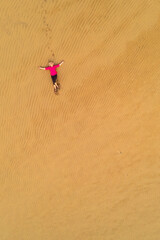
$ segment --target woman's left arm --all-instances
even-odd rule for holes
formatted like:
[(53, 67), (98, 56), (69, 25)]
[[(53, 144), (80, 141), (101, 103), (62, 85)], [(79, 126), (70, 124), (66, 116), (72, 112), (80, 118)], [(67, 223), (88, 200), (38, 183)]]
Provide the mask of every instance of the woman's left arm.
[(60, 62), (59, 65), (61, 66), (64, 62), (64, 60)]

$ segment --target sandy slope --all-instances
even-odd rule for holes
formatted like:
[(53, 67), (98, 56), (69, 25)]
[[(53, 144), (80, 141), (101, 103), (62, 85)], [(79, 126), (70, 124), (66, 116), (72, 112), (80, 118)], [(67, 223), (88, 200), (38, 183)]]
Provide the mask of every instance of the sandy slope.
[[(160, 139), (159, 135), (160, 123), (159, 105), (160, 101), (160, 84), (159, 80), (160, 70), (160, 1), (107, 0), (97, 1), (92, 0), (40, 1), (36, 0), (32, 1), (5, 0), (1, 2), (0, 15), (0, 49), (1, 53), (0, 64), (0, 130), (1, 134), (0, 145), (0, 240), (7, 240), (83, 240), (144, 240), (159, 240), (160, 234), (160, 178), (159, 149)], [(65, 64), (58, 69), (58, 75), (62, 88), (58, 97), (54, 95), (52, 83), (48, 72), (40, 71), (38, 65), (47, 65), (48, 59), (52, 59), (57, 63), (64, 58)]]

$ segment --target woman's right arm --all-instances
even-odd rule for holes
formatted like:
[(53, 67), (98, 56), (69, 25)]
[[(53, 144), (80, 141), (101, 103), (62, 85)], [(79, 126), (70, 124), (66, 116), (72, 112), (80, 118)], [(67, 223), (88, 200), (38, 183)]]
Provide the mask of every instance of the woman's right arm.
[(38, 67), (40, 68), (38, 69), (45, 70), (45, 68), (43, 67)]

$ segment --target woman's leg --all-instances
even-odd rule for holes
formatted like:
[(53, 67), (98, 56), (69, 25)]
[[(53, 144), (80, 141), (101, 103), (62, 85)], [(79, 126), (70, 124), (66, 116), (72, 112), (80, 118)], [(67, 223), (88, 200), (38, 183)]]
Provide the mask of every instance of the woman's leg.
[(53, 75), (55, 76), (51, 76), (53, 84), (55, 85), (56, 84), (57, 76), (58, 75)]
[(58, 88), (57, 82), (55, 82), (55, 86)]
[(51, 76), (52, 78), (52, 79), (54, 87), (54, 91), (56, 92), (59, 88), (57, 82), (56, 83), (57, 77), (57, 75)]

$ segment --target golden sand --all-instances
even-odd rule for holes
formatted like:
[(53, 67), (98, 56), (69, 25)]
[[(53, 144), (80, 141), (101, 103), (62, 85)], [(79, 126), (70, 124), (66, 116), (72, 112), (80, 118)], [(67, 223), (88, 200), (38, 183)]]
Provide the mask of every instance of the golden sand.
[[(0, 15), (0, 103), (0, 133), (0, 240), (160, 240), (160, 155), (159, 151), (160, 139), (160, 76), (160, 4), (158, 0), (153, 1), (139, 0), (84, 0), (30, 1), (7, 0), (1, 2)], [(57, 63), (64, 59), (65, 63), (58, 69), (58, 77), (61, 84), (60, 94), (56, 96), (53, 90), (53, 85), (48, 71), (39, 71), (38, 66), (46, 66), (49, 60), (53, 60)]]

